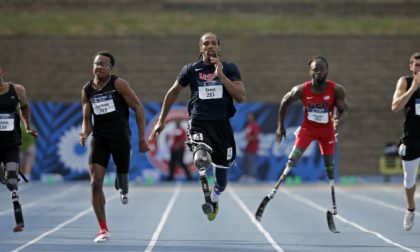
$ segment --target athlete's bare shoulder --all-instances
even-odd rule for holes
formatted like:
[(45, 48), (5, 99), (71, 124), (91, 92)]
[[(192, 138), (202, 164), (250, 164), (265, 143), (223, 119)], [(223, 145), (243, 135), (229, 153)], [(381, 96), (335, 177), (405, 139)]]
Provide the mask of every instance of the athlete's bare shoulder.
[(302, 84), (298, 84), (293, 87), (291, 91), (292, 95), (296, 95), (301, 96), (303, 92), (304, 87), (304, 83), (300, 83)]
[(335, 95), (340, 97), (344, 97), (346, 93), (344, 86), (340, 85), (342, 84), (336, 83), (335, 82), (334, 91)]
[(20, 84), (13, 83), (9, 83), (9, 85), (13, 85), (14, 88), (19, 98), (23, 96), (26, 96), (26, 90), (24, 86)]

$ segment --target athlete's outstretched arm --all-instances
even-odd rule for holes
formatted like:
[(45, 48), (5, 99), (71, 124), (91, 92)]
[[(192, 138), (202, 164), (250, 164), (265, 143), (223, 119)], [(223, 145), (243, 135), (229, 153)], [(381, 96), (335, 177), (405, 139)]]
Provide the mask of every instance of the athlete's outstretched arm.
[(284, 120), (290, 104), (300, 99), (302, 95), (303, 88), (303, 84), (302, 84), (294, 86), (288, 93), (286, 93), (282, 99), (279, 110), (278, 122), (278, 126), (276, 132), (276, 141), (279, 145), (283, 137), (286, 137), (286, 130), (284, 124)]
[(39, 133), (35, 130), (31, 128), (31, 110), (29, 100), (28, 100), (24, 86), (17, 84), (12, 84), (10, 85), (14, 85), (17, 96), (18, 96), (19, 102), (20, 115), (26, 131), (29, 134), (37, 138), (38, 134)]
[(146, 118), (143, 105), (138, 97), (127, 81), (121, 78), (116, 79), (114, 84), (116, 89), (122, 96), (127, 104), (135, 113), (136, 121), (138, 129), (139, 143), (139, 151), (144, 153), (150, 150), (148, 146), (147, 142), (145, 138)]
[(338, 126), (347, 118), (348, 112), (348, 106), (346, 98), (346, 93), (344, 88), (342, 85), (336, 84), (335, 87), (335, 106), (337, 109), (337, 113), (334, 117), (334, 127), (336, 130)]
[(175, 102), (180, 93), (183, 88), (178, 82), (178, 80), (176, 80), (173, 85), (167, 92), (163, 101), (162, 108), (161, 112), (160, 113), (159, 118), (151, 133), (150, 137), (149, 135), (149, 140), (151, 140), (157, 137), (163, 129), (165, 125), (165, 120), (170, 110), (170, 109)]
[(88, 99), (83, 89), (82, 88), (81, 94), (82, 108), (83, 116), (82, 127), (82, 131), (79, 135), (79, 140), (81, 145), (84, 146), (85, 143), (88, 137), (92, 131), (92, 121), (91, 115), (92, 117), (91, 108)]

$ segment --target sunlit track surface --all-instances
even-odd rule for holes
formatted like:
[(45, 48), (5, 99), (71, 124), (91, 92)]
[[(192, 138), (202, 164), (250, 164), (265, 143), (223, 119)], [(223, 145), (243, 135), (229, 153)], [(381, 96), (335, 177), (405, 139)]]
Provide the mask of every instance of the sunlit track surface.
[(209, 222), (200, 207), (204, 200), (199, 182), (182, 184), (166, 183), (151, 186), (131, 185), (128, 205), (122, 205), (118, 197), (118, 192), (112, 187), (105, 187), (107, 219), (112, 236), (109, 242), (97, 245), (93, 240), (98, 230), (96, 219), (90, 205), (90, 187), (88, 182), (81, 182), (46, 185), (34, 182), (27, 185), (22, 185), (20, 194), (25, 220), (25, 231), (13, 234), (14, 220), (9, 192), (3, 185), (0, 190), (0, 251), (90, 251), (218, 251), (373, 251), (420, 251), (420, 223), (416, 223), (413, 229), (407, 233), (402, 226), (405, 202), (402, 185), (398, 183), (383, 184), (379, 183), (365, 183), (353, 185), (336, 185), (336, 192), (338, 215), (334, 217), (339, 234), (334, 234), (329, 231), (325, 216), (326, 210), (331, 207), (330, 188), (327, 182), (296, 185), (282, 185), (274, 199), (269, 202), (260, 223), (253, 216), (262, 198), (271, 190), (274, 183), (250, 184), (242, 184), (230, 183), (227, 189), (221, 197), (219, 213), (215, 221)]

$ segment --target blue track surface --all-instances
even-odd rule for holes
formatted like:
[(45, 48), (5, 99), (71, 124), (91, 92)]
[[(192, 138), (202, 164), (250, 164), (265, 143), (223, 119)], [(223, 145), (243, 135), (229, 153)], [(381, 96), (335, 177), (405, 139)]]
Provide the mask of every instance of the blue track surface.
[(227, 189), (220, 199), (220, 210), (215, 222), (209, 222), (201, 210), (203, 197), (199, 183), (183, 184), (163, 184), (152, 186), (130, 186), (129, 205), (122, 205), (115, 190), (111, 187), (104, 188), (107, 199), (106, 209), (108, 224), (112, 237), (107, 243), (97, 244), (92, 241), (98, 231), (96, 219), (90, 205), (90, 186), (88, 182), (78, 182), (52, 185), (36, 183), (21, 186), (19, 191), (26, 224), (25, 231), (13, 234), (14, 220), (11, 201), (7, 189), (3, 186), (0, 191), (0, 251), (87, 251), (91, 252), (100, 251), (229, 251), (350, 251), (420, 251), (420, 223), (408, 232), (404, 231), (402, 225), (405, 203), (402, 183), (392, 183), (388, 184), (365, 182), (348, 186), (336, 184), (336, 193), (339, 215), (334, 217), (336, 226), (340, 233), (335, 235), (329, 231), (326, 221), (326, 210), (332, 206), (329, 185), (323, 182), (314, 184), (290, 185), (282, 185), (276, 196), (268, 205), (260, 223), (256, 222), (253, 217), (256, 209), (263, 197), (270, 192), (274, 183), (249, 185), (230, 183)]

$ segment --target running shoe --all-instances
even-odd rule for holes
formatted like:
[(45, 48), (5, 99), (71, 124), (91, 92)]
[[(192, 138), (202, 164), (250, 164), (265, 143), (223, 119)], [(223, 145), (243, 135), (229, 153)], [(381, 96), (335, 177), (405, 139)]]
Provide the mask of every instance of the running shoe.
[(407, 210), (404, 218), (404, 224), (403, 222), (404, 228), (407, 231), (411, 230), (414, 225), (415, 212), (413, 210), (412, 212)]
[(119, 185), (118, 180), (119, 179), (115, 178), (114, 186), (116, 190), (118, 190), (120, 194), (120, 197), (122, 204), (128, 204), (128, 196), (127, 194), (123, 194), (122, 191), (123, 190), (119, 188)]
[(212, 202), (213, 208), (213, 212), (208, 213), (207, 216), (207, 217), (209, 221), (213, 221), (216, 217), (218, 212), (218, 202)]
[(123, 194), (121, 189), (120, 192), (120, 197), (122, 204), (128, 204), (128, 196), (127, 194)]
[(94, 238), (94, 242), (99, 243), (103, 243), (108, 241), (111, 236), (112, 235), (108, 232), (110, 231), (105, 230), (101, 230), (97, 235), (95, 239)]

